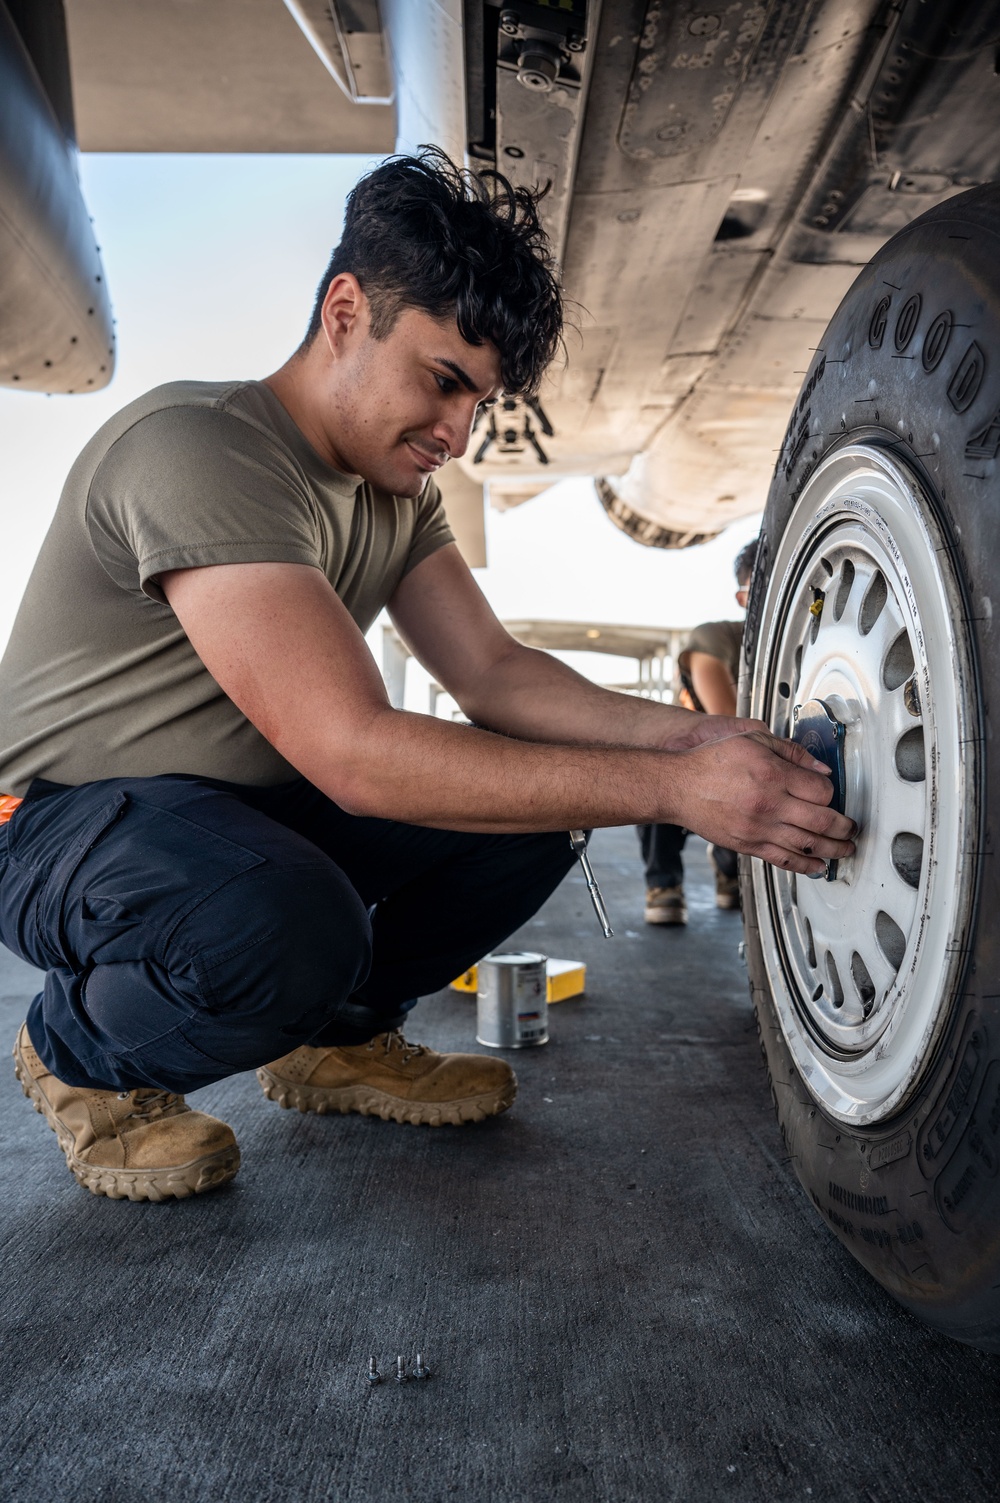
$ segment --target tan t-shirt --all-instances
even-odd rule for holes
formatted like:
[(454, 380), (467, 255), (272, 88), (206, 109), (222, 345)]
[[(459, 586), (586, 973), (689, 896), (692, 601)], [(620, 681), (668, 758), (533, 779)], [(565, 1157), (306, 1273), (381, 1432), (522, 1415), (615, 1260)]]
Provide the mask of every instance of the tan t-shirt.
[(333, 469), (315, 452), (269, 388), (258, 382), (219, 383), (179, 382), (157, 388), (123, 409), (94, 436), (72, 468), (26, 591), (0, 669), (0, 792), (21, 795), (36, 776), (71, 785), (111, 777), (188, 773), (266, 786), (294, 778), (295, 771), (250, 723), (205, 669), (159, 589), (156, 576), (172, 569), (241, 562), (294, 562), (321, 568), (363, 633), (410, 569), (452, 539), (436, 485), (429, 483), (417, 500), (396, 497)]
[(692, 653), (700, 652), (718, 659), (726, 666), (733, 680), (734, 685), (738, 685), (740, 673), (740, 655), (744, 626), (744, 622), (721, 621), (704, 623), (693, 628), (678, 659), (678, 668), (682, 681), (695, 702), (695, 708), (702, 708), (694, 693), (690, 675), (690, 661)]

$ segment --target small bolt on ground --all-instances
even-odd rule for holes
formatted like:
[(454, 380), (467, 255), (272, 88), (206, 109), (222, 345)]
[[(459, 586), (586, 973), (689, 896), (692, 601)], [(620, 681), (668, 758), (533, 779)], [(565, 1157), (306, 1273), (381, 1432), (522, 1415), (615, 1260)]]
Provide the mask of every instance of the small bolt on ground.
[(367, 1378), (370, 1384), (375, 1385), (381, 1382), (381, 1376), (378, 1372), (376, 1358), (375, 1356), (370, 1356), (368, 1364)]
[(424, 1364), (422, 1353), (417, 1352), (416, 1361), (413, 1373), (414, 1378), (422, 1380), (430, 1377), (430, 1371)]
[(404, 1357), (401, 1355), (397, 1356), (395, 1376), (397, 1383), (405, 1383), (408, 1379)]

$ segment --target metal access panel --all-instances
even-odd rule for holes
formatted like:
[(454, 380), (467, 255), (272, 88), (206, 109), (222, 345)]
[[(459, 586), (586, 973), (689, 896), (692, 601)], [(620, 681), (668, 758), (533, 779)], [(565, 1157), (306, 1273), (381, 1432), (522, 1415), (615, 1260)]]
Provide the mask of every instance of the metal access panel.
[[(282, 0), (216, 0), (192, 5), (191, 0), (65, 0), (78, 136), (81, 149), (89, 151), (379, 153), (394, 149), (396, 116), (391, 105), (355, 104), (336, 83)], [(377, 48), (366, 30), (352, 37), (354, 76), (359, 81), (365, 69), (377, 70)], [(353, 26), (366, 26), (363, 5), (343, 10), (345, 38)], [(372, 87), (385, 87), (385, 63)], [(337, 46), (333, 17), (329, 18), (330, 41)]]

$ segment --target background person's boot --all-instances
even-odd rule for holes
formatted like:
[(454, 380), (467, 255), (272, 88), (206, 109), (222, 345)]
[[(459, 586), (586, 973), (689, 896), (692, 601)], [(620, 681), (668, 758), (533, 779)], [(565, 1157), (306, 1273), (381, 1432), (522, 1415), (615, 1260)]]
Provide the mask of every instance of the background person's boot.
[(709, 844), (708, 851), (715, 879), (716, 905), (720, 910), (739, 910), (741, 905), (736, 853)]
[(93, 1193), (119, 1199), (160, 1202), (172, 1198), (184, 1198), (215, 1188), (233, 1177), (240, 1166), (240, 1153), (232, 1130), (220, 1120), (189, 1108), (182, 1096), (149, 1088), (123, 1092), (73, 1087), (61, 1082), (44, 1066), (31, 1043), (25, 1024), (21, 1026), (14, 1049), (15, 1072), (24, 1092), (55, 1132), (68, 1166), (78, 1182)]
[(646, 892), (644, 917), (647, 923), (651, 924), (683, 926), (687, 924), (688, 915), (684, 891), (681, 885), (648, 888)]
[(440, 1054), (424, 1046), (409, 1043), (398, 1030), (378, 1035), (366, 1044), (341, 1047), (301, 1047), (256, 1072), (265, 1095), (283, 1107), (326, 1114), (355, 1112), (413, 1125), (456, 1125), (481, 1120), (505, 1111), (515, 1099), (517, 1084), (513, 1069), (502, 1059), (475, 1054)]

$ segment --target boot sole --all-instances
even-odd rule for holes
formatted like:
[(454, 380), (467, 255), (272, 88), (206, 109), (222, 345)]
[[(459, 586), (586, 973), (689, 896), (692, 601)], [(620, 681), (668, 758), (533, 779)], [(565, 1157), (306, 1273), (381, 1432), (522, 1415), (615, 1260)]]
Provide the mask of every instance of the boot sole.
[(515, 1099), (517, 1087), (513, 1080), (502, 1090), (451, 1103), (426, 1103), (407, 1101), (367, 1086), (335, 1088), (312, 1087), (284, 1081), (262, 1066), (256, 1073), (265, 1096), (285, 1109), (297, 1109), (300, 1113), (339, 1114), (357, 1113), (403, 1124), (437, 1127), (483, 1121), (508, 1109)]
[(651, 909), (645, 911), (644, 917), (647, 924), (654, 924), (664, 926), (685, 926), (688, 921), (686, 913), (680, 915), (672, 913), (665, 913), (660, 910)]
[(133, 1170), (90, 1165), (75, 1154), (71, 1135), (53, 1110), (28, 1069), (16, 1043), (14, 1051), (15, 1072), (23, 1093), (55, 1133), (68, 1167), (78, 1183), (93, 1194), (115, 1199), (161, 1203), (171, 1199), (183, 1199), (217, 1188), (234, 1177), (240, 1166), (240, 1153), (237, 1145), (184, 1164), (163, 1169)]

